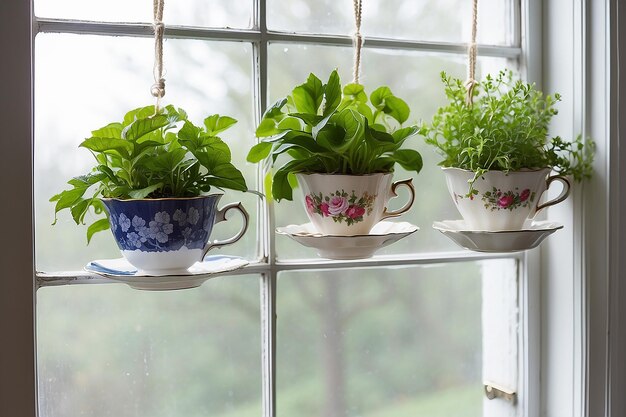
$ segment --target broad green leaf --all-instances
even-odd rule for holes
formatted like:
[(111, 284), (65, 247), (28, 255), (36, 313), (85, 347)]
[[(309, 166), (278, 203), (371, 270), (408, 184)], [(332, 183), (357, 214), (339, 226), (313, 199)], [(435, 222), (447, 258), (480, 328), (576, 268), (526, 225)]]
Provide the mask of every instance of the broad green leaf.
[(343, 92), (344, 96), (344, 100), (349, 100), (363, 103), (367, 103), (367, 96), (364, 90), (364, 86), (360, 84), (348, 84), (344, 86)]
[(95, 233), (106, 230), (110, 228), (110, 224), (108, 218), (104, 218), (96, 221), (89, 226), (87, 232), (87, 241), (89, 245), (91, 239)]
[(147, 197), (153, 192), (161, 188), (164, 185), (161, 183), (157, 183), (141, 189), (128, 191), (129, 196), (134, 199), (142, 199)]
[(288, 162), (281, 167), (274, 173), (272, 185), (272, 196), (277, 201), (284, 199), (291, 201), (293, 197), (292, 187), (288, 178), (289, 174), (293, 172), (299, 172), (305, 170), (307, 166), (314, 165), (316, 162), (310, 159), (302, 161), (297, 160)]
[(197, 150), (193, 152), (194, 156), (198, 159), (201, 164), (210, 170), (215, 166), (223, 164), (230, 163), (231, 159), (231, 155), (230, 150), (227, 144), (217, 137), (204, 137), (200, 146)]
[(204, 120), (204, 124), (206, 128), (206, 131), (209, 135), (214, 136), (223, 131), (227, 129), (234, 124), (237, 123), (237, 120), (231, 117), (227, 116), (220, 116), (219, 114), (215, 114), (208, 117)]
[(332, 118), (334, 122), (345, 130), (345, 136), (342, 138), (329, 138), (329, 141), (336, 152), (343, 153), (347, 151), (354, 144), (363, 139), (366, 122), (364, 117), (357, 112), (350, 109), (346, 109), (336, 114), (336, 117)]
[(183, 126), (178, 132), (178, 136), (180, 139), (195, 140), (199, 137), (201, 130), (199, 127), (197, 127), (190, 122), (186, 121)]
[(332, 124), (327, 124), (324, 128), (317, 133), (316, 140), (318, 144), (326, 149), (330, 153), (336, 153), (334, 148), (336, 143), (340, 143), (345, 137), (346, 133), (345, 129), (339, 126)]
[(116, 182), (117, 182), (117, 178), (115, 174), (111, 168), (105, 165), (99, 165), (99, 166), (95, 168), (100, 172), (106, 175), (111, 181)]
[[(290, 116), (296, 118), (297, 118), (303, 121), (308, 125), (310, 126), (314, 126), (320, 122), (323, 118), (323, 116), (318, 115), (314, 114), (304, 113), (291, 113)], [(300, 129), (300, 126), (296, 127)]]
[(287, 98), (282, 98), (274, 103), (273, 105), (266, 109), (266, 110), (263, 115), (263, 119), (267, 119), (274, 118), (277, 116), (282, 115), (282, 109), (288, 101)]
[(72, 217), (77, 225), (83, 223), (85, 214), (90, 206), (92, 199), (81, 199), (74, 204), (70, 209)]
[(292, 95), (295, 107), (298, 112), (303, 113), (317, 114), (317, 110), (315, 98), (311, 95), (307, 88), (303, 86), (298, 86), (293, 90)]
[(267, 158), (270, 154), (273, 144), (268, 142), (260, 142), (253, 146), (248, 153), (247, 157), (247, 161), (253, 163), (257, 163)]
[(386, 114), (388, 114), (395, 119), (401, 124), (405, 122), (408, 118), (410, 113), (410, 109), (405, 101), (395, 96), (385, 98), (385, 106), (383, 110)]
[(125, 127), (129, 125), (135, 121), (135, 120), (149, 117), (155, 114), (155, 110), (154, 105), (144, 107), (135, 109), (128, 112), (124, 115), (123, 126)]
[(313, 127), (312, 132), (311, 132), (313, 137), (316, 138), (321, 130), (325, 128), (325, 127), (329, 121), (333, 116), (336, 113), (332, 112), (331, 112), (322, 119), (320, 121), (317, 125)]
[(222, 188), (227, 188), (242, 191), (247, 191), (247, 186), (244, 178), (241, 172), (230, 163), (226, 163), (217, 166), (210, 172), (211, 176), (207, 180), (207, 182), (214, 186)]
[(302, 130), (302, 126), (299, 118), (287, 116), (278, 122), (276, 126), (279, 131), (288, 130)]
[(327, 83), (324, 87), (324, 94), (325, 102), (323, 111), (323, 115), (326, 116), (332, 113), (339, 105), (342, 99), (340, 79), (338, 74), (335, 69), (331, 74)]
[(181, 164), (185, 157), (187, 152), (185, 149), (177, 149), (170, 152), (165, 152), (157, 156), (149, 158), (145, 161), (145, 165), (149, 170), (157, 172), (160, 171), (164, 171), (169, 174), (175, 170)]
[(414, 171), (419, 174), (423, 166), (422, 156), (416, 150), (408, 149), (400, 149), (394, 152), (393, 157), (397, 163), (401, 165), (405, 169), (409, 171)]
[(89, 187), (81, 187), (77, 188), (73, 188), (68, 190), (63, 191), (57, 195), (53, 197), (56, 201), (55, 210), (55, 220), (53, 224), (56, 223), (56, 214), (60, 211), (64, 209), (69, 208), (79, 200), (81, 199)]
[(373, 129), (369, 129), (369, 133), (373, 139), (379, 142), (385, 142), (395, 144), (395, 142), (394, 137), (390, 134), (384, 131), (380, 131)]
[(120, 123), (114, 122), (116, 123), (111, 123), (99, 129), (95, 130), (91, 132), (93, 137), (121, 138), (121, 134), (124, 126)]
[(101, 173), (96, 174), (89, 174), (75, 177), (68, 181), (69, 184), (75, 187), (83, 187), (92, 185), (104, 179), (108, 175)]
[(128, 157), (133, 150), (133, 144), (127, 140), (114, 138), (93, 137), (84, 140), (79, 146), (89, 149), (95, 152), (102, 152), (114, 150), (119, 152), (122, 156)]
[(401, 143), (409, 137), (410, 137), (418, 133), (418, 129), (419, 130), (417, 126), (409, 126), (404, 128), (398, 129), (392, 133), (392, 135), (396, 143)]
[(280, 130), (276, 126), (276, 121), (270, 118), (266, 118), (261, 121), (255, 132), (256, 136), (260, 138), (265, 137), (271, 136), (275, 134), (280, 133)]
[(151, 117), (138, 119), (122, 130), (122, 138), (132, 141), (135, 141), (140, 138), (149, 133), (166, 126), (170, 123), (167, 116), (162, 114)]
[(385, 102), (388, 97), (394, 96), (390, 89), (386, 86), (382, 86), (373, 91), (370, 97), (370, 100), (373, 106), (379, 110), (383, 111), (385, 107), (386, 103)]

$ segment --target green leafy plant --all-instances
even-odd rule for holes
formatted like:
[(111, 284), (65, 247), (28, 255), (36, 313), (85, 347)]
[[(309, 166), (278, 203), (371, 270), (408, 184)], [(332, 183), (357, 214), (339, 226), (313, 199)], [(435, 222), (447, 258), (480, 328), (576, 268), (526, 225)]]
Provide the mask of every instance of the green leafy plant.
[(513, 80), (511, 71), (502, 71), (495, 77), (487, 75), (485, 80), (475, 86), (473, 105), (469, 106), (465, 103), (466, 89), (463, 81), (448, 76), (443, 71), (441, 75), (448, 103), (437, 111), (430, 125), (423, 125), (419, 133), (426, 137), (426, 142), (434, 146), (444, 158), (438, 165), (466, 169), (476, 173), (470, 185), (480, 176), (489, 170), (512, 171), (549, 167), (563, 175), (571, 175), (578, 181), (590, 177), (595, 143), (590, 140), (584, 141), (580, 135), (572, 143), (557, 136), (549, 138), (548, 129), (551, 119), (558, 113), (554, 106), (560, 99), (559, 95), (545, 95), (531, 84)]
[(422, 157), (415, 149), (400, 149), (405, 140), (418, 132), (418, 126), (401, 127), (410, 114), (409, 106), (401, 99), (395, 96), (387, 86), (379, 87), (370, 94), (370, 106), (363, 86), (358, 84), (348, 84), (342, 89), (339, 76), (335, 69), (325, 84), (314, 74), (310, 74), (306, 82), (294, 88), (291, 95), (278, 101), (267, 109), (255, 133), (262, 141), (250, 149), (247, 160), (256, 163), (265, 160), (272, 168), (281, 154), (289, 159), (273, 173), (272, 186), (272, 196), (277, 200), (285, 199), (292, 200), (292, 175), (297, 172), (312, 173), (326, 173), (360, 175), (382, 172), (392, 172), (396, 163), (410, 171), (420, 172), (422, 165)]
[[(92, 208), (96, 215), (106, 214), (100, 197), (126, 199), (185, 197), (194, 197), (210, 191), (212, 187), (248, 191), (243, 175), (231, 162), (231, 153), (227, 144), (217, 136), (234, 124), (236, 120), (227, 116), (211, 115), (204, 120), (204, 127), (196, 126), (189, 120), (185, 111), (170, 105), (155, 113), (154, 105), (140, 108), (127, 112), (122, 122), (111, 123), (92, 132), (91, 136), (83, 141), (79, 146), (90, 151), (97, 163), (89, 173), (71, 179), (68, 183), (71, 187), (52, 197), (50, 201), (55, 202), (55, 224), (57, 212), (68, 208), (76, 224), (84, 224), (87, 213)], [(88, 242), (95, 232), (108, 229), (108, 218), (101, 218), (88, 227), (87, 234)]]

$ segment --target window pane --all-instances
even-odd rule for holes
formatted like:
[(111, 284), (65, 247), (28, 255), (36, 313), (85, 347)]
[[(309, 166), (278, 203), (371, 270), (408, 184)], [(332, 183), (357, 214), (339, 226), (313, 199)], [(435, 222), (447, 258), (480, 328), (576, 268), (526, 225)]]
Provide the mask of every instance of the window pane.
[[(485, 261), (425, 267), (344, 270), (340, 271), (286, 272), (279, 275), (277, 291), (277, 402), (278, 416), (318, 417), (391, 416), (465, 417), (482, 416), (482, 348), (484, 338), (482, 324), (482, 271), (497, 266), (508, 272), (501, 278), (515, 282), (515, 261), (506, 261), (495, 264)], [(501, 367), (517, 367), (516, 356), (512, 354), (497, 365)], [(515, 312), (514, 300), (508, 299), (510, 311)], [(516, 330), (516, 323), (507, 322), (508, 327)], [(493, 337), (489, 343), (500, 343)]]
[[(362, 26), (361, 31), (365, 37), (389, 37), (429, 41), (466, 42), (470, 41), (472, 16), (471, 12), (472, 2), (467, 0), (439, 0), (417, 1), (387, 0), (368, 0), (363, 2)], [(352, 1), (314, 0), (292, 0), (288, 2), (277, 0), (268, 0), (268, 28), (275, 30), (315, 33), (350, 35), (355, 31)], [(512, 9), (514, 0), (479, 0), (477, 40), (480, 44), (508, 45), (513, 43)]]
[[(438, 107), (444, 104), (446, 100), (439, 74), (443, 70), (456, 77), (465, 77), (466, 69), (465, 57), (458, 55), (365, 49), (363, 55), (362, 75), (361, 80), (368, 93), (382, 85), (387, 85), (397, 95), (407, 101), (411, 109), (411, 114), (407, 123), (417, 123), (430, 120)], [(457, 246), (431, 227), (433, 221), (460, 218), (448, 193), (443, 174), (437, 164), (442, 160), (432, 147), (425, 144), (422, 137), (417, 136), (406, 141), (404, 146), (418, 149), (423, 156), (424, 168), (413, 180), (417, 195), (416, 201), (411, 210), (394, 221), (406, 221), (421, 227), (419, 231), (377, 252), (379, 254), (391, 254), (441, 250), (459, 250)], [(269, 91), (272, 102), (290, 93), (291, 89), (304, 81), (311, 71), (325, 80), (333, 68), (339, 68), (342, 85), (352, 81), (352, 52), (350, 48), (303, 45), (272, 44), (268, 50), (270, 62), (269, 81)], [(294, 190), (294, 202), (282, 201), (276, 205), (276, 225), (281, 226), (308, 222), (299, 190)], [(316, 250), (297, 245), (286, 236), (278, 236), (276, 242), (279, 257), (316, 257)], [(480, 57), (477, 66), (477, 77), (511, 67), (513, 63), (503, 58)], [(393, 208), (399, 208), (406, 200), (406, 195), (399, 190), (400, 196), (390, 203)], [(412, 176), (399, 168), (394, 172), (394, 180), (407, 179)]]
[(133, 290), (122, 284), (66, 286), (40, 289), (37, 294), (38, 320), (37, 333), (39, 413), (40, 417), (103, 417), (107, 416), (142, 417), (198, 416), (205, 415), (229, 417), (258, 417), (261, 412), (261, 370), (258, 277), (254, 276), (212, 278), (198, 289), (161, 292), (146, 292)]
[[(89, 260), (120, 256), (109, 231), (101, 232), (86, 247), (86, 226), (77, 227), (68, 212), (61, 213), (57, 224), (52, 226), (54, 207), (47, 199), (66, 187), (66, 180), (85, 173), (94, 165), (91, 153), (77, 146), (94, 130), (114, 121), (120, 121), (127, 110), (155, 103), (149, 92), (152, 82), (152, 39), (73, 35), (39, 34), (36, 40), (35, 143), (35, 196), (37, 269), (41, 271), (81, 269)], [(242, 170), (250, 187), (255, 188), (256, 167), (245, 162), (246, 151), (253, 143), (252, 46), (246, 42), (214, 42), (172, 39), (165, 43), (166, 94), (164, 104), (172, 103), (185, 109), (197, 125), (209, 114), (218, 113), (236, 118), (240, 121), (221, 136), (230, 145), (233, 155), (233, 163)], [(256, 248), (256, 206), (258, 199), (254, 194), (227, 191), (220, 204), (241, 200), (252, 216), (249, 231), (241, 241), (223, 249), (223, 253), (254, 257)], [(211, 238), (224, 238), (234, 235), (241, 223), (237, 215), (229, 214), (234, 220), (217, 225)]]
[[(34, 0), (35, 15), (39, 17), (114, 22), (138, 22), (151, 23), (153, 19), (153, 10), (152, 1), (136, 1), (110, 0), (97, 2), (76, 0)], [(213, 0), (177, 0), (168, 2), (165, 6), (163, 22), (167, 25), (177, 25), (209, 27), (251, 28), (253, 0), (231, 0), (227, 1)]]

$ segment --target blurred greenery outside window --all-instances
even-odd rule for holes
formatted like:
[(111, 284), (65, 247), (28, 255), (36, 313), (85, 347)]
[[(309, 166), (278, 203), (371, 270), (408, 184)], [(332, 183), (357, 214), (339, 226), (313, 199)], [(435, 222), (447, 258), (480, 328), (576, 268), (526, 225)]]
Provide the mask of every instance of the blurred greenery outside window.
[[(126, 110), (151, 103), (153, 43), (150, 33), (152, 2), (112, 0), (96, 3), (77, 0), (33, 0), (36, 23), (35, 52), (35, 189), (36, 269), (48, 276), (37, 293), (38, 407), (41, 417), (280, 416), (289, 417), (502, 416), (515, 414), (515, 405), (495, 406), (481, 393), (485, 379), (495, 379), (515, 388), (520, 380), (517, 330), (520, 318), (517, 287), (523, 283), (526, 258), (477, 256), (462, 252), (429, 226), (435, 220), (458, 218), (437, 165), (438, 156), (417, 138), (411, 143), (424, 156), (424, 170), (414, 180), (419, 199), (403, 220), (419, 225), (422, 230), (380, 251), (374, 261), (335, 263), (317, 259), (315, 252), (281, 236), (273, 237), (271, 227), (308, 221), (299, 200), (267, 206), (252, 194), (228, 192), (221, 202), (242, 201), (251, 214), (251, 226), (245, 238), (223, 252), (244, 257), (254, 265), (236, 275), (213, 278), (198, 289), (159, 293), (138, 292), (120, 284), (95, 282), (79, 272), (89, 260), (120, 257), (111, 235), (102, 232), (86, 247), (84, 228), (76, 227), (67, 214), (52, 228), (53, 206), (47, 201), (71, 177), (86, 172), (92, 156), (76, 147), (91, 130), (121, 118)], [(165, 6), (166, 39), (164, 49), (166, 92), (164, 101), (184, 108), (196, 123), (212, 112), (233, 116), (240, 122), (224, 135), (249, 185), (262, 191), (257, 166), (245, 163), (246, 152), (256, 141), (253, 131), (263, 109), (314, 73), (323, 79), (336, 67), (344, 84), (352, 78), (352, 1), (274, 0), (169, 0)], [(410, 123), (428, 119), (445, 99), (438, 73), (443, 70), (462, 79), (466, 71), (465, 46), (470, 34), (471, 2), (466, 0), (363, 0), (363, 51), (361, 81), (368, 91), (385, 84), (411, 105)], [(506, 68), (522, 73), (518, 0), (480, 0), (478, 77)], [(215, 239), (233, 235), (238, 220), (216, 227)], [(497, 367), (484, 358), (498, 357)], [(396, 180), (409, 175), (398, 169)], [(70, 275), (76, 285), (64, 285)]]

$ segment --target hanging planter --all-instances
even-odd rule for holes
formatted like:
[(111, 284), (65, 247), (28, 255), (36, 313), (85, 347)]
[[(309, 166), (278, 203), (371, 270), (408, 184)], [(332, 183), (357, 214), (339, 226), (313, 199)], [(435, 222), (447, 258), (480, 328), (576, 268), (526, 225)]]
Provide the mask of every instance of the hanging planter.
[[(69, 210), (77, 224), (84, 224), (88, 213), (101, 217), (87, 228), (87, 239), (89, 243), (93, 234), (110, 228), (126, 261), (110, 260), (97, 261), (97, 268), (90, 264), (87, 270), (109, 276), (187, 276), (204, 275), (243, 266), (248, 262), (219, 262), (214, 266), (198, 265), (192, 270), (188, 270), (193, 264), (202, 263), (208, 250), (237, 242), (246, 232), (248, 225), (248, 214), (240, 203), (233, 203), (219, 209), (218, 204), (222, 194), (210, 194), (215, 188), (248, 191), (243, 175), (231, 162), (231, 153), (228, 146), (218, 135), (236, 123), (236, 119), (215, 114), (206, 118), (202, 126), (196, 126), (189, 120), (186, 111), (170, 105), (160, 108), (160, 101), (165, 93), (165, 82), (162, 76), (163, 1), (155, 0), (155, 82), (151, 90), (157, 105), (138, 108), (126, 113), (121, 122), (114, 122), (94, 131), (80, 146), (89, 150), (97, 161), (89, 173), (72, 179), (68, 182), (71, 187), (52, 197), (51, 201), (56, 202), (55, 215), (62, 210)], [(211, 241), (210, 237), (214, 224), (225, 221), (225, 213), (230, 210), (239, 211), (243, 218), (243, 225), (236, 235), (224, 241)], [(195, 277), (192, 281), (166, 284), (152, 287), (149, 282), (142, 285), (148, 289), (186, 288), (200, 284), (202, 280)]]
[[(265, 161), (270, 168), (281, 163), (272, 175), (272, 196), (276, 201), (294, 199), (290, 176), (296, 177), (302, 189), (302, 203), (317, 233), (336, 236), (368, 235), (373, 227), (384, 218), (399, 216), (410, 208), (415, 198), (411, 180), (392, 182), (392, 171), (397, 164), (410, 171), (418, 173), (422, 167), (421, 155), (416, 150), (400, 148), (406, 140), (418, 132), (417, 126), (402, 127), (409, 114), (409, 108), (404, 101), (393, 95), (388, 87), (381, 87), (372, 92), (369, 101), (363, 86), (353, 83), (342, 87), (336, 69), (325, 84), (312, 73), (305, 83), (294, 88), (291, 95), (280, 100), (266, 111), (256, 133), (262, 140), (249, 151), (248, 162)], [(409, 200), (401, 209), (393, 212), (386, 208), (390, 199), (396, 195), (396, 187), (405, 186), (409, 193)]]
[[(444, 158), (441, 162), (450, 194), (464, 220), (437, 222), (435, 227), (464, 247), (472, 250), (494, 252), (507, 252), (527, 249), (538, 245), (542, 239), (562, 226), (557, 223), (533, 222), (533, 218), (541, 209), (564, 201), (569, 194), (570, 183), (567, 177), (580, 181), (591, 176), (594, 144), (591, 140), (585, 141), (579, 136), (572, 143), (557, 137), (548, 138), (548, 130), (551, 119), (558, 113), (554, 106), (560, 99), (559, 95), (545, 95), (534, 86), (512, 78), (512, 73), (503, 71), (494, 77), (487, 75), (482, 83), (474, 80), (476, 53), (476, 0), (475, 0), (472, 35), (469, 51), (469, 74), (466, 83), (442, 73), (442, 80), (449, 103), (438, 109), (430, 125), (423, 126), (420, 133), (426, 137), (426, 143), (433, 145)], [(560, 182), (563, 187), (559, 196), (545, 203), (540, 203), (542, 194), (555, 182)], [(550, 175), (555, 170), (559, 175)]]
[[(368, 98), (364, 88), (359, 82), (363, 38), (360, 32), (362, 11), (361, 0), (354, 0), (354, 11), (356, 30), (354, 37), (354, 81), (342, 88), (337, 70), (333, 70), (325, 84), (315, 75), (311, 73), (305, 83), (295, 87), (289, 96), (279, 100), (266, 111), (256, 131), (261, 141), (250, 150), (247, 160), (254, 163), (265, 162), (268, 169), (278, 166), (272, 173), (271, 194), (276, 201), (293, 199), (292, 183), (296, 178), (302, 190), (302, 202), (311, 223), (278, 228), (277, 232), (288, 236), (302, 244), (316, 248), (320, 256), (335, 259), (354, 259), (371, 257), (378, 248), (416, 231), (418, 227), (412, 226), (400, 230), (382, 219), (396, 217), (409, 210), (415, 198), (411, 179), (393, 182), (392, 174), (396, 164), (416, 173), (422, 169), (422, 157), (416, 150), (400, 148), (406, 140), (418, 133), (417, 125), (403, 126), (409, 117), (410, 107), (386, 86), (375, 89)], [(389, 200), (396, 196), (396, 188), (404, 186), (409, 194), (408, 202), (399, 210), (391, 211), (387, 208)]]

